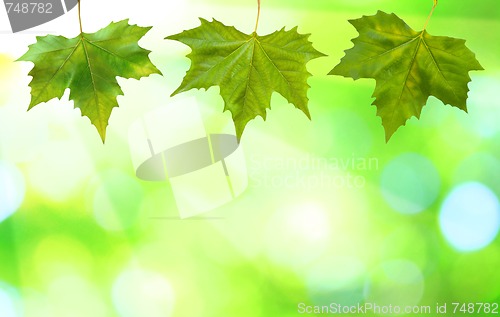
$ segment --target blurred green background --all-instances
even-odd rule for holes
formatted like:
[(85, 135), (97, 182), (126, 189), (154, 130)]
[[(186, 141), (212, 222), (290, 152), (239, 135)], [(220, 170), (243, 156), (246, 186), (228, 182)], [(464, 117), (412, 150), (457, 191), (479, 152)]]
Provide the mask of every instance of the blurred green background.
[[(188, 47), (162, 38), (199, 25), (197, 17), (214, 18), (248, 33), (253, 30), (257, 5), (252, 1), (204, 0), (131, 2), (86, 0), (82, 2), (84, 30), (91, 32), (126, 17), (143, 26), (155, 26), (140, 44), (153, 51), (150, 56), (166, 77), (154, 76), (139, 81), (119, 79), (125, 93), (111, 119), (106, 145), (102, 145), (96, 131), (68, 100), (68, 95), (26, 112), (29, 101), (29, 63), (13, 63), (38, 36), (49, 32), (73, 38), (79, 30), (76, 11), (24, 34), (1, 34), (0, 54), (0, 317), (170, 317), (252, 316), (279, 317), (301, 316), (299, 305), (355, 305), (366, 302), (405, 307), (433, 307), (447, 303), (449, 311), (441, 316), (454, 316), (452, 303), (500, 303), (500, 203), (500, 91), (500, 6), (497, 0), (441, 0), (428, 28), (430, 34), (464, 38), (486, 71), (471, 73), (468, 115), (431, 97), (419, 121), (413, 118), (386, 145), (383, 130), (371, 97), (376, 82), (326, 76), (348, 49), (357, 33), (347, 20), (375, 14), (377, 10), (396, 13), (415, 29), (421, 29), (432, 5), (432, 0), (262, 0), (260, 35), (299, 25), (299, 33), (309, 33), (316, 49), (330, 56), (309, 62), (311, 121), (275, 93), (266, 123), (259, 118), (249, 124), (242, 141), (248, 168), (249, 186), (245, 193), (227, 205), (196, 218), (180, 221), (169, 183), (150, 183), (136, 179), (129, 152), (128, 129), (133, 121), (151, 109), (167, 104), (189, 66)], [(209, 133), (233, 132), (230, 115), (222, 112), (223, 104), (216, 87), (206, 91), (190, 91), (184, 95), (196, 97)], [(383, 316), (369, 311), (366, 316)]]

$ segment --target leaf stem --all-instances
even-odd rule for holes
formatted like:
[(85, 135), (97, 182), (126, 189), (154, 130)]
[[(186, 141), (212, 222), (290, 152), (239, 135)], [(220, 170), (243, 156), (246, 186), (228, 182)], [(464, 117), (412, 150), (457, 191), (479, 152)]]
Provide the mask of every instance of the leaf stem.
[(425, 31), (432, 16), (434, 12), (436, 7), (438, 4), (438, 0), (433, 0), (434, 3), (431, 11), (425, 23), (423, 30)]
[(258, 26), (260, 17), (261, 5), (261, 0), (257, 0), (258, 4), (258, 9), (255, 28), (254, 31), (255, 34), (257, 31)]
[(82, 20), (81, 17), (81, 7), (80, 2), (82, 1), (78, 0), (78, 13), (79, 23), (80, 29), (80, 33), (83, 34)]

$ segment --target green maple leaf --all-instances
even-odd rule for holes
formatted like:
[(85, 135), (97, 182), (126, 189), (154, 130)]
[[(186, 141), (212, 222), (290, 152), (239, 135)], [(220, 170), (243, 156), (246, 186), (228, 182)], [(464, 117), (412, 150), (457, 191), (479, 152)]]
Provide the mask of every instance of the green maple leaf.
[(308, 39), (309, 35), (298, 34), (297, 27), (285, 32), (284, 28), (266, 36), (259, 36), (255, 33), (248, 35), (241, 32), (233, 27), (229, 27), (215, 20), (211, 22), (201, 19), (201, 26), (166, 38), (172, 40), (176, 40), (189, 46), (193, 50), (188, 56), (192, 62), (191, 66), (178, 89), (171, 96), (196, 88), (207, 89), (216, 85), (220, 87), (220, 93), (225, 103), (224, 111), (229, 110), (232, 114), (238, 139), (240, 139), (245, 127), (249, 121), (260, 115), (266, 120), (266, 109), (270, 107), (271, 94), (276, 91), (302, 111), (310, 118), (307, 95), (308, 87), (307, 80), (311, 75), (305, 67), (308, 61), (325, 55), (312, 48), (312, 44)]
[(483, 70), (472, 51), (467, 48), (464, 40), (447, 37), (432, 36), (425, 31), (417, 32), (413, 30), (402, 20), (394, 14), (389, 14), (379, 11), (376, 15), (363, 17), (349, 22), (359, 31), (359, 37), (353, 39), (354, 47), (346, 51), (346, 55), (341, 61), (329, 74), (339, 75), (352, 78), (356, 80), (360, 78), (375, 78), (376, 86), (373, 96), (377, 99), (372, 103), (377, 106), (377, 115), (381, 117), (385, 131), (387, 142), (400, 126), (404, 126), (407, 120), (413, 116), (419, 118), (423, 107), (431, 95), (439, 99), (443, 102), (467, 111), (466, 101), (468, 94), (468, 84), (471, 80), (468, 73), (473, 70)]
[(32, 61), (35, 65), (29, 74), (33, 78), (30, 84), (31, 89), (31, 102), (28, 110), (39, 104), (55, 98), (61, 99), (66, 89), (70, 88), (70, 95), (69, 99), (74, 101), (74, 106), (81, 110), (82, 115), (87, 116), (96, 128), (104, 143), (109, 118), (114, 107), (118, 107), (117, 96), (124, 95), (115, 77), (139, 79), (152, 74), (162, 74), (151, 62), (148, 57), (149, 51), (142, 48), (138, 45), (138, 41), (149, 31), (151, 27), (140, 27), (136, 25), (129, 25), (127, 19), (116, 23), (112, 23), (94, 34), (82, 33), (77, 37), (70, 39), (60, 36), (49, 35), (37, 38), (37, 42), (29, 46), (29, 50), (18, 61)]

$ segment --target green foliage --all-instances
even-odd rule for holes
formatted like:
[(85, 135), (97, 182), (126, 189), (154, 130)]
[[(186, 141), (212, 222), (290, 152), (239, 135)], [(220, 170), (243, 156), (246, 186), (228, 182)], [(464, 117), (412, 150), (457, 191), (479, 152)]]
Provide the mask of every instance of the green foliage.
[(387, 142), (400, 126), (404, 126), (407, 120), (413, 116), (419, 118), (423, 107), (426, 103), (429, 96), (434, 96), (444, 102), (467, 112), (466, 102), (468, 93), (469, 71), (483, 69), (475, 57), (474, 53), (467, 48), (464, 40), (447, 37), (431, 36), (424, 30), (420, 32), (414, 31), (402, 20), (394, 14), (389, 14), (379, 11), (376, 15), (363, 17), (349, 22), (359, 31), (359, 37), (353, 39), (354, 47), (346, 51), (346, 55), (341, 61), (330, 73), (352, 78), (356, 80), (360, 78), (375, 78), (376, 86), (373, 96), (377, 99), (372, 103), (377, 106), (377, 115), (381, 117), (385, 130)]
[(139, 79), (154, 74), (162, 74), (151, 62), (148, 57), (149, 51), (140, 47), (137, 43), (150, 29), (149, 27), (140, 27), (128, 24), (128, 19), (113, 23), (93, 34), (83, 33), (72, 39), (50, 35), (37, 38), (37, 43), (30, 45), (28, 52), (21, 57), (19, 61), (32, 61), (35, 65), (29, 74), (33, 79), (30, 84), (32, 97), (29, 109), (41, 103), (46, 102), (54, 98), (61, 98), (68, 87), (71, 91), (69, 99), (74, 101), (75, 108), (80, 108), (82, 115), (87, 116), (98, 131), (104, 143), (109, 119), (113, 108), (118, 106), (116, 97), (124, 94), (117, 82), (116, 77)]
[(167, 37), (167, 39), (176, 40), (189, 46), (193, 51), (187, 56), (191, 59), (192, 64), (179, 88), (172, 95), (187, 91), (194, 88), (205, 89), (218, 85), (225, 104), (224, 111), (229, 110), (232, 114), (238, 138), (240, 138), (248, 122), (258, 116), (266, 117), (266, 109), (270, 107), (270, 101), (273, 90), (279, 93), (309, 117), (307, 92), (309, 87), (306, 80), (312, 75), (306, 70), (306, 64), (311, 60), (325, 55), (312, 48), (312, 44), (308, 39), (309, 35), (302, 35), (297, 32), (297, 28), (287, 31), (283, 29), (265, 36), (259, 36), (255, 33), (248, 35), (215, 20), (211, 22), (201, 19), (201, 26), (178, 34)]

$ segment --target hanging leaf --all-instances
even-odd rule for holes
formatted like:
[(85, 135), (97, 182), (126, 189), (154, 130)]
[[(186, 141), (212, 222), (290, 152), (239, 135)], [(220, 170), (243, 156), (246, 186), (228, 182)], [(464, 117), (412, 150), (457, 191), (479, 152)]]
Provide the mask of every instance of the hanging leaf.
[(306, 80), (312, 75), (306, 70), (306, 64), (311, 60), (325, 55), (312, 48), (312, 43), (308, 41), (309, 35), (298, 34), (296, 27), (288, 31), (284, 29), (265, 36), (259, 36), (255, 32), (249, 35), (242, 33), (233, 27), (229, 27), (215, 20), (211, 22), (201, 19), (201, 26), (166, 38), (172, 40), (176, 40), (189, 46), (193, 51), (188, 55), (192, 63), (180, 86), (172, 95), (187, 91), (196, 88), (203, 88), (207, 89), (213, 86), (219, 86), (221, 95), (225, 103), (224, 111), (229, 110), (232, 115), (239, 140), (248, 122), (258, 116), (266, 117), (266, 109), (270, 109), (270, 100), (272, 94), (275, 90), (309, 117), (307, 92), (309, 87)]
[(353, 39), (354, 47), (346, 51), (346, 55), (329, 74), (350, 77), (356, 80), (360, 78), (372, 78), (376, 80), (376, 87), (372, 97), (376, 98), (373, 103), (377, 108), (377, 115), (381, 117), (385, 132), (387, 142), (400, 126), (404, 126), (407, 120), (413, 116), (419, 118), (423, 107), (430, 96), (434, 96), (443, 102), (463, 110), (467, 111), (466, 101), (468, 96), (469, 71), (483, 69), (475, 57), (474, 53), (467, 48), (464, 40), (447, 37), (431, 36), (427, 31), (417, 32), (413, 30), (402, 20), (394, 14), (389, 14), (379, 11), (376, 15), (363, 17), (349, 22), (359, 31), (359, 37)]
[(104, 143), (109, 119), (113, 108), (118, 106), (116, 97), (124, 94), (117, 82), (116, 76), (138, 79), (154, 74), (162, 74), (151, 62), (148, 57), (149, 51), (142, 48), (138, 45), (138, 41), (149, 31), (151, 27), (140, 27), (128, 24), (128, 20), (112, 23), (94, 34), (82, 33), (77, 37), (70, 39), (60, 36), (49, 35), (42, 37), (37, 37), (37, 43), (30, 45), (28, 52), (21, 57), (18, 61), (29, 61), (36, 64), (29, 74), (33, 78), (30, 84), (31, 89), (31, 101), (29, 109), (41, 103), (46, 102), (54, 98), (61, 98), (67, 88), (71, 89), (69, 99), (74, 101), (74, 106), (81, 110), (82, 115), (87, 116), (98, 131)]

